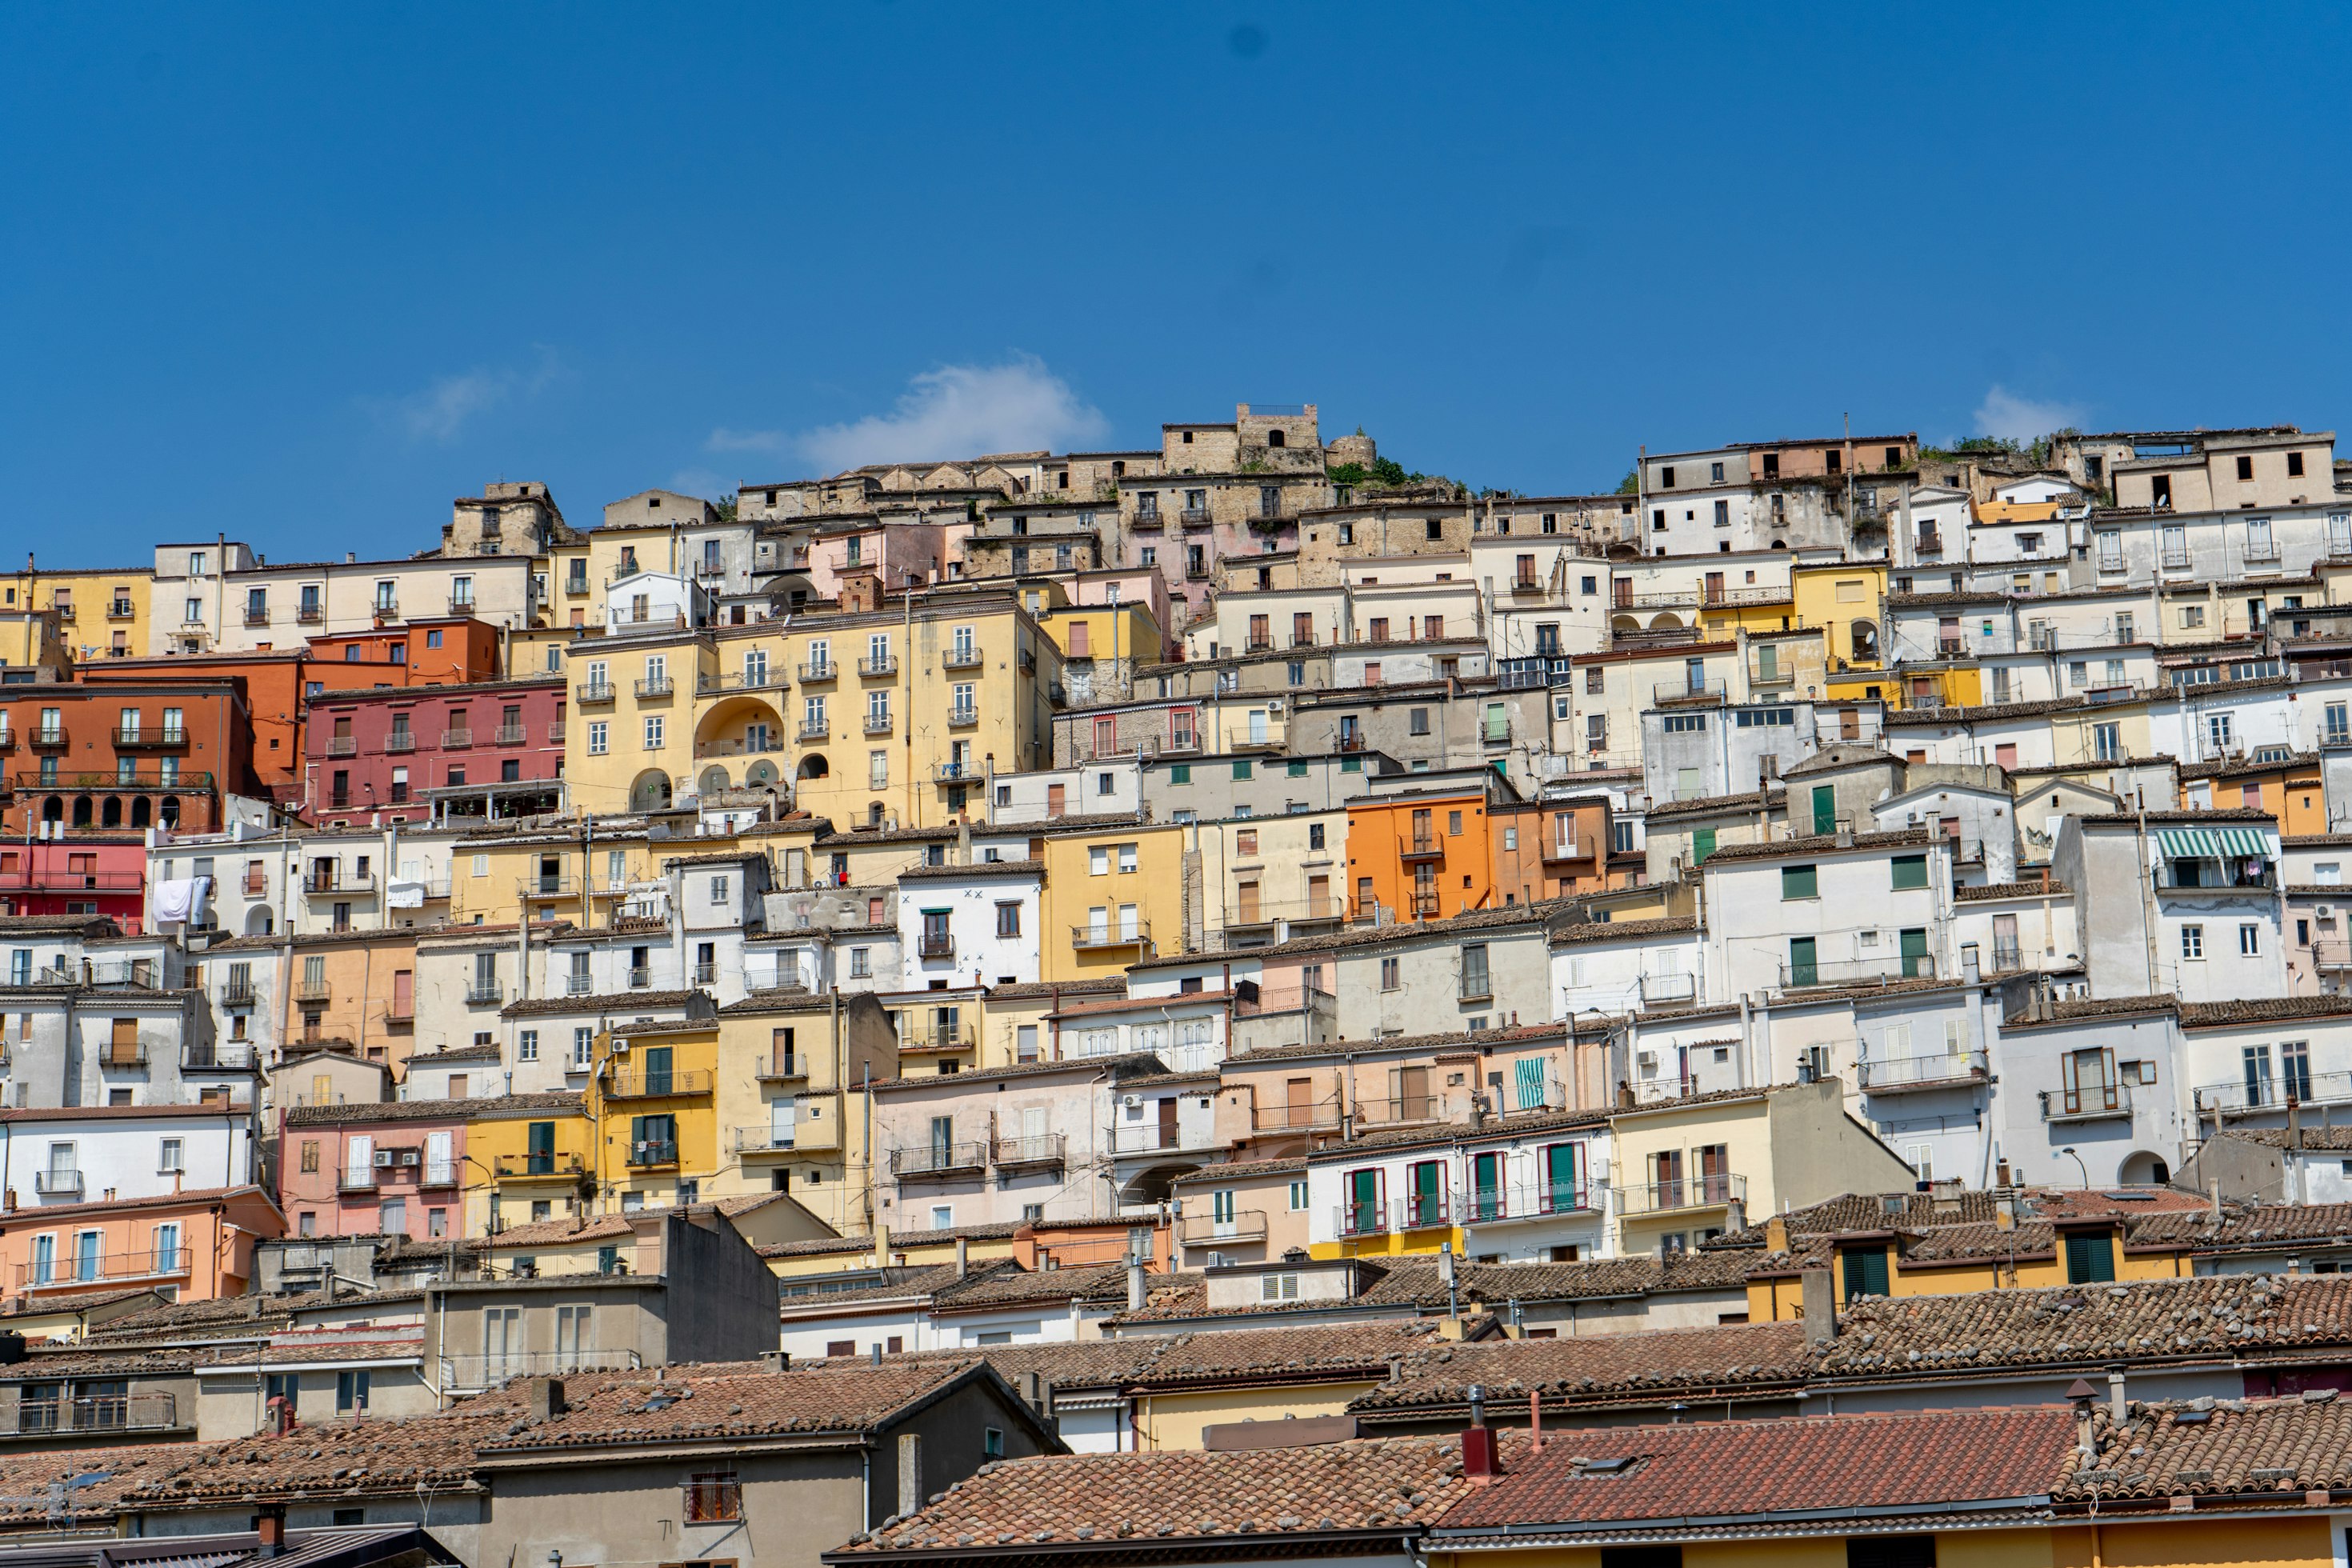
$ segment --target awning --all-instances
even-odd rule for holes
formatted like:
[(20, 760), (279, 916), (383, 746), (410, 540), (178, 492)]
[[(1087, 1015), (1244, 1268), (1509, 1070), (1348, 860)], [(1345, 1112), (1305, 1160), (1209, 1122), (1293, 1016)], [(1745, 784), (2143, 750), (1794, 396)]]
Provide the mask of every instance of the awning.
[(2159, 847), (2166, 858), (2222, 858), (2241, 857), (2267, 858), (2272, 854), (2264, 836), (2257, 829), (2235, 826), (2221, 826), (2207, 828), (2163, 828), (2157, 831)]

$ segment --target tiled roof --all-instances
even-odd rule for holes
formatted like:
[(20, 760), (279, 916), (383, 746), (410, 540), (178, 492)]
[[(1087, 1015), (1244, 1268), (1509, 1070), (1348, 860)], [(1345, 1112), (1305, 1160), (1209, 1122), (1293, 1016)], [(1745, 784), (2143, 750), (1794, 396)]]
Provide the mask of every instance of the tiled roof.
[(1510, 1028), (1307, 1042), (1259, 1048), (1229, 1056), (1226, 1063), (1242, 1065), (1306, 1057), (1360, 1057), (1394, 1052), (1441, 1052), (1447, 1048), (1472, 1049), (1483, 1045), (1567, 1037), (1572, 1031), (1570, 1021)]
[[(1509, 1526), (1550, 1525), (1576, 1529), (1764, 1514), (1887, 1512), (1960, 1503), (2042, 1500), (2073, 1453), (2074, 1421), (2066, 1407), (2039, 1406), (1810, 1417), (1578, 1430), (1570, 1436), (1553, 1436), (1539, 1454), (1517, 1433), (1506, 1441), (1501, 1478), (1448, 1509), (1439, 1526), (1443, 1531), (1497, 1531)], [(1593, 1469), (1592, 1461), (1623, 1458), (1640, 1461), (1614, 1471)]]
[(2173, 1497), (2221, 1500), (2245, 1506), (2301, 1505), (2306, 1491), (2352, 1488), (2352, 1405), (2329, 1390), (2293, 1399), (2169, 1402), (2149, 1405), (2134, 1401), (2120, 1424), (2103, 1407), (2095, 1414), (2094, 1455), (2071, 1464), (2051, 1493), (2061, 1505), (2110, 1504), (2124, 1500), (2153, 1502), (2168, 1510)]
[(906, 1551), (939, 1553), (1020, 1543), (1129, 1545), (1166, 1549), (1173, 1543), (1244, 1539), (1235, 1550), (1253, 1558), (1279, 1551), (1283, 1535), (1365, 1531), (1384, 1536), (1413, 1533), (1444, 1512), (1467, 1489), (1461, 1479), (1458, 1438), (1412, 1437), (1235, 1452), (1181, 1450), (1047, 1458), (987, 1466), (917, 1514), (859, 1536), (828, 1558), (855, 1559)]
[[(2352, 1243), (2352, 1203), (2302, 1205), (2285, 1204), (2226, 1207), (2218, 1218), (2208, 1206), (2150, 1216), (2130, 1226), (2126, 1245), (2132, 1249), (2177, 1247), (2255, 1249), (2344, 1239)], [(2223, 1136), (2278, 1146), (2284, 1142), (2285, 1131), (2231, 1128)], [(2311, 1133), (2324, 1130), (2306, 1129), (2306, 1141)]]
[(1171, 1185), (1204, 1185), (1275, 1175), (1296, 1175), (1305, 1173), (1306, 1163), (1304, 1156), (1287, 1157), (1228, 1163), (1206, 1166), (1174, 1177)]
[(1710, 867), (1727, 861), (1774, 858), (1922, 846), (1931, 843), (1934, 836), (1927, 828), (1853, 834), (1850, 842), (1842, 842), (1838, 835), (1816, 835), (1761, 843), (1722, 846), (1709, 853), (1706, 864)]
[(613, 994), (553, 996), (512, 1002), (501, 1009), (500, 1017), (521, 1017), (641, 1012), (645, 1010), (686, 1006), (707, 994), (695, 989), (663, 991), (629, 991)]
[(415, 1497), (425, 1490), (445, 1495), (479, 1489), (473, 1478), (477, 1446), (516, 1417), (517, 1405), (494, 1393), (439, 1415), (301, 1426), (283, 1435), (266, 1433), (192, 1448), (159, 1450), (181, 1455), (181, 1462), (169, 1471), (135, 1481), (124, 1496), (129, 1507), (152, 1508), (241, 1502), (257, 1496), (341, 1500), (361, 1496)]
[(546, 1421), (486, 1435), (478, 1446), (487, 1454), (625, 1444), (694, 1441), (738, 1442), (759, 1436), (867, 1431), (908, 1407), (934, 1396), (982, 1367), (978, 1357), (957, 1360), (886, 1362), (880, 1365), (706, 1373), (691, 1366), (641, 1372), (588, 1374), (565, 1379), (566, 1412)]
[[(950, 1075), (960, 1084), (993, 1082), (1002, 1079), (1062, 1072), (1091, 1070), (1117, 1079), (1165, 1072), (1164, 1063), (1151, 1052), (1130, 1052), (1116, 1055), (1061, 1058), (993, 1068)], [(874, 1080), (866, 1089), (871, 1091), (940, 1085), (942, 1074)]]
[(1954, 893), (1956, 901), (1986, 901), (2024, 898), (2050, 897), (2058, 898), (2071, 897), (2071, 889), (2062, 882), (2011, 882), (1958, 887)]
[(47, 1489), (91, 1474), (105, 1478), (66, 1493), (64, 1523), (103, 1529), (112, 1525), (119, 1505), (129, 1493), (188, 1465), (192, 1458), (205, 1451), (190, 1445), (151, 1445), (108, 1448), (45, 1448), (0, 1453), (0, 1523), (29, 1528), (47, 1519)]
[(1449, 1346), (1408, 1364), (1402, 1378), (1360, 1395), (1349, 1408), (1360, 1413), (1425, 1413), (1465, 1405), (1470, 1386), (1483, 1385), (1493, 1405), (1524, 1405), (1536, 1394), (1580, 1403), (1605, 1399), (1790, 1387), (1802, 1383), (1809, 1370), (1804, 1327), (1790, 1321), (1532, 1340), (1502, 1340)]
[[(1742, 1292), (1750, 1254), (1695, 1253), (1665, 1259), (1646, 1255), (1570, 1264), (1457, 1266), (1455, 1295), (1465, 1302), (1499, 1308), (1505, 1303), (1630, 1298), (1692, 1291)], [(1410, 1257), (1386, 1260), (1357, 1260), (1363, 1288), (1347, 1301), (1301, 1301), (1209, 1310), (1202, 1276), (1151, 1276), (1143, 1310), (1118, 1314), (1120, 1323), (1138, 1323), (1212, 1318), (1305, 1315), (1346, 1309), (1367, 1312), (1437, 1314), (1448, 1310), (1449, 1294), (1433, 1258)]]
[(2038, 1018), (2021, 1013), (2004, 1016), (2001, 1026), (2004, 1031), (2039, 1027), (2113, 1016), (2167, 1014), (2177, 1010), (2177, 1000), (2168, 993), (2104, 998), (2089, 998), (2056, 1001), (2051, 1004), (2048, 1016)]
[[(893, 1250), (950, 1244), (957, 1239), (978, 1240), (1011, 1239), (1021, 1228), (1020, 1223), (1007, 1222), (994, 1225), (889, 1232), (888, 1243)], [(870, 1235), (856, 1234), (802, 1240), (760, 1247), (761, 1256), (770, 1258), (871, 1252), (875, 1240)]]
[[(1573, 900), (1554, 900), (1475, 910), (1450, 917), (1349, 929), (1239, 951), (1254, 961), (1342, 949), (1390, 941), (1444, 940), (1465, 931), (1518, 926), (1538, 926)], [(1193, 952), (1139, 961), (1130, 970), (1182, 966), (1213, 965), (1226, 954)]]
[(1550, 938), (1551, 946), (1559, 947), (1617, 941), (1645, 941), (1697, 931), (1700, 924), (1696, 917), (1663, 917), (1644, 920), (1576, 922), (1554, 931)]
[(1042, 876), (1045, 864), (1042, 860), (1024, 858), (1014, 860), (983, 860), (940, 865), (920, 865), (905, 868), (897, 875), (899, 881), (951, 879), (999, 875)]
[(1695, 797), (1655, 803), (1647, 810), (1647, 820), (1653, 823), (1676, 816), (1738, 812), (1744, 813), (1767, 810), (1785, 802), (1785, 790), (1774, 790), (1734, 795)]
[(543, 1110), (562, 1114), (581, 1113), (584, 1098), (578, 1092), (555, 1091), (469, 1100), (421, 1100), (294, 1107), (286, 1111), (288, 1126), (319, 1126), (416, 1120), (459, 1121), (512, 1111)]
[(2277, 820), (2276, 814), (2257, 808), (2238, 807), (2115, 813), (2083, 816), (2080, 820), (2085, 826), (2131, 826), (2145, 822), (2151, 825), (2192, 824), (2217, 820), (2273, 823)]
[(2178, 1009), (2180, 1026), (2184, 1029), (2336, 1016), (2352, 1015), (2352, 994), (2316, 994), (2281, 997), (2250, 998), (2200, 1004), (2182, 1003)]

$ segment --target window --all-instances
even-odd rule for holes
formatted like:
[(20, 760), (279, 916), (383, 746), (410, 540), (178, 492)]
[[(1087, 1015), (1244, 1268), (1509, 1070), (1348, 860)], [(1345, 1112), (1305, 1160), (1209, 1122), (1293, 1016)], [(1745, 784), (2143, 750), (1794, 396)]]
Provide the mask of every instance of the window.
[(664, 744), (665, 730), (665, 718), (660, 715), (647, 715), (643, 718), (643, 745), (645, 750), (657, 750)]
[(2068, 1283), (2110, 1282), (2116, 1279), (2112, 1234), (2098, 1232), (2071, 1232), (2064, 1237)]
[(176, 1138), (161, 1139), (158, 1172), (164, 1173), (184, 1173), (185, 1168), (183, 1140)]
[(1123, 874), (1135, 872), (1138, 868), (1139, 846), (1133, 843), (1118, 845), (1118, 870)]
[(2240, 951), (2242, 956), (2258, 956), (2260, 952), (2260, 925), (2252, 922), (2245, 922), (2239, 925)]
[(539, 1058), (539, 1036), (535, 1029), (520, 1030), (518, 1037), (517, 1054), (518, 1060), (525, 1062), (536, 1062)]
[(369, 1402), (370, 1372), (364, 1369), (339, 1372), (337, 1375), (337, 1414), (352, 1415), (365, 1409)]
[[(688, 1522), (734, 1521), (741, 1519), (741, 1498), (740, 1481), (732, 1471), (712, 1471), (694, 1474), (683, 1489), (685, 1519)], [(828, 1353), (834, 1353), (829, 1344)]]
[(1021, 933), (1021, 905), (1017, 902), (999, 902), (995, 905), (996, 918), (996, 935), (1001, 938), (1018, 938)]
[(1461, 997), (1465, 1000), (1488, 997), (1492, 994), (1488, 963), (1488, 948), (1485, 943), (1465, 945), (1461, 952)]
[(1105, 846), (1096, 846), (1089, 848), (1089, 875), (1097, 877), (1109, 875), (1109, 847)]
[(1394, 956), (1384, 956), (1380, 963), (1380, 988), (1384, 991), (1393, 991), (1401, 988), (1401, 960)]
[(2201, 959), (2203, 955), (2203, 936), (2201, 924), (2185, 924), (2181, 929), (2181, 956), (2185, 959)]
[(1781, 873), (1782, 895), (1783, 901), (1816, 899), (1818, 895), (1817, 868), (1809, 865), (1784, 867)]
[(1927, 855), (1921, 854), (1894, 857), (1892, 864), (1892, 888), (1897, 890), (1927, 888)]

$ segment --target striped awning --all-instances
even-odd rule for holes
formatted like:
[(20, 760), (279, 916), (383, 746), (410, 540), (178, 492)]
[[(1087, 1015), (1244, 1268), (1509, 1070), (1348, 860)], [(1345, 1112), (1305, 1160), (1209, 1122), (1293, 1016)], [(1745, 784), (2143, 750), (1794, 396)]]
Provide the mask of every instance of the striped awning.
[(2159, 828), (2157, 835), (2161, 850), (2166, 858), (2267, 858), (2271, 852), (2263, 835), (2257, 829), (2235, 826)]

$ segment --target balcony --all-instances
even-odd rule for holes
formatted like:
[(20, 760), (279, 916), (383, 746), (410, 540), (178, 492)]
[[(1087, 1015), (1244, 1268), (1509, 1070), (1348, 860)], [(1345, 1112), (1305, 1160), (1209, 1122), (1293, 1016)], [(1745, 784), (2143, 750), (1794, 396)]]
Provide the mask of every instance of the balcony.
[(641, 1140), (631, 1142), (627, 1163), (633, 1169), (647, 1169), (673, 1166), (678, 1163), (678, 1148), (675, 1140)]
[(471, 1006), (498, 1005), (503, 999), (503, 987), (499, 982), (476, 982), (468, 984), (464, 994), (465, 1005)]
[(638, 1100), (689, 1097), (709, 1094), (713, 1088), (713, 1074), (702, 1069), (679, 1069), (667, 1072), (635, 1072), (617, 1074), (611, 1079), (605, 1092), (606, 1098), (615, 1100)]
[(1208, 581), (1213, 575), (1211, 567), (1205, 560), (1192, 560), (1187, 563), (1185, 570), (1186, 579), (1192, 581)]
[(640, 699), (660, 699), (673, 696), (675, 689), (674, 683), (668, 677), (650, 677), (636, 680), (634, 684), (634, 694)]
[(575, 1179), (588, 1173), (583, 1157), (575, 1152), (542, 1152), (495, 1155), (493, 1165), (494, 1174), (500, 1180)]
[(225, 1006), (253, 1005), (257, 999), (256, 986), (250, 979), (230, 981), (223, 985), (220, 994), (220, 1002)]
[(869, 711), (864, 716), (863, 731), (868, 737), (887, 736), (893, 731), (893, 721), (891, 715), (886, 712), (879, 713)]
[(1064, 1168), (1066, 1162), (1066, 1137), (1059, 1132), (1030, 1136), (997, 1139), (992, 1149), (992, 1162), (1000, 1170), (1022, 1170), (1035, 1171)]
[(1358, 1201), (1342, 1204), (1333, 1211), (1334, 1229), (1342, 1237), (1382, 1235), (1450, 1226), (1448, 1194), (1442, 1191), (1387, 1202)]
[(894, 655), (885, 655), (878, 658), (865, 658), (858, 660), (857, 668), (860, 678), (876, 679), (896, 676), (899, 663)]
[(803, 742), (825, 741), (829, 734), (829, 721), (824, 719), (804, 719), (796, 729), (797, 738)]
[(248, 605), (243, 613), (243, 624), (249, 627), (268, 626), (270, 620), (269, 613), (266, 605), (259, 606)]
[(2242, 862), (2232, 860), (2210, 863), (2196, 859), (2185, 858), (2161, 861), (2155, 874), (2155, 889), (2160, 893), (2186, 892), (2219, 896), (2259, 896), (2267, 898), (2276, 886), (2276, 876), (2271, 861), (2263, 860), (2258, 872), (2248, 872)]
[(899, 1047), (902, 1052), (933, 1053), (960, 1051), (968, 1048), (972, 1042), (965, 1034), (959, 1023), (935, 1023), (929, 1027), (908, 1026), (901, 1035)]
[(1685, 973), (1646, 973), (1641, 976), (1638, 983), (1641, 1000), (1646, 1004), (1654, 1004), (1695, 1001), (1696, 996), (1696, 975)]
[(810, 1058), (803, 1055), (782, 1052), (773, 1052), (761, 1059), (755, 1068), (755, 1078), (762, 1082), (785, 1082), (804, 1079), (810, 1076)]
[(194, 1256), (192, 1247), (183, 1247), (60, 1258), (52, 1264), (37, 1261), (16, 1266), (16, 1281), (21, 1289), (46, 1289), (84, 1286), (90, 1283), (180, 1276), (190, 1272)]
[(934, 772), (937, 782), (947, 784), (961, 784), (982, 780), (986, 776), (981, 764), (968, 762), (950, 761), (935, 764)]
[(1287, 1103), (1256, 1107), (1253, 1119), (1254, 1131), (1303, 1132), (1338, 1131), (1343, 1119), (1339, 1102), (1335, 1098), (1314, 1103)]
[(1213, 1214), (1188, 1214), (1181, 1220), (1179, 1234), (1180, 1244), (1188, 1247), (1209, 1247), (1225, 1243), (1263, 1242), (1267, 1237), (1267, 1218), (1264, 1210), (1237, 1210), (1229, 1217), (1220, 1219)]
[(1682, 706), (1725, 703), (1727, 697), (1726, 682), (1720, 679), (1691, 681), (1655, 683), (1653, 688), (1653, 705), (1658, 707)]
[(798, 667), (799, 679), (803, 684), (834, 681), (838, 678), (840, 666), (829, 661), (803, 663)]
[(695, 965), (692, 972), (692, 984), (697, 986), (709, 986), (716, 984), (718, 970), (717, 963), (699, 963)]
[(1444, 839), (1431, 831), (1415, 831), (1401, 847), (1401, 857), (1407, 861), (1442, 859), (1444, 854)]
[(1417, 890), (1411, 894), (1406, 900), (1406, 907), (1415, 919), (1435, 919), (1441, 916), (1441, 895), (1434, 890)]
[(299, 625), (318, 625), (323, 622), (323, 607), (316, 602), (304, 602), (298, 606), (296, 619)]
[(36, 1194), (42, 1196), (80, 1197), (84, 1191), (84, 1175), (79, 1169), (37, 1169), (34, 1173), (34, 1184)]
[(398, 605), (396, 597), (379, 597), (371, 605), (373, 618), (380, 623), (396, 620), (398, 616)]
[(967, 647), (951, 647), (943, 653), (941, 659), (942, 668), (950, 670), (979, 668), (983, 663), (983, 656), (976, 646)]
[(1910, 1057), (1863, 1060), (1859, 1065), (1860, 1087), (1866, 1092), (1880, 1094), (1936, 1090), (1979, 1085), (1985, 1081), (1990, 1068), (1985, 1051), (1971, 1050)]
[[(347, 736), (331, 736), (327, 742), (326, 753), (330, 758), (356, 756), (358, 749), (355, 738)], [(120, 750), (124, 742), (119, 733), (116, 745)], [(132, 742), (136, 744), (135, 736)]]
[(732, 1131), (730, 1144), (734, 1152), (739, 1155), (791, 1152), (795, 1147), (795, 1125), (780, 1128), (770, 1125), (736, 1127)]
[(1916, 553), (1920, 556), (1940, 556), (1943, 552), (1943, 542), (1939, 531), (1934, 529), (1922, 528), (1916, 534)]
[(1440, 1118), (1442, 1100), (1434, 1092), (1402, 1096), (1362, 1098), (1356, 1102), (1357, 1116), (1361, 1124), (1384, 1126), (1435, 1121)]
[(384, 743), (384, 750), (387, 754), (404, 754), (412, 752), (416, 749), (416, 742), (414, 731), (404, 729), (391, 731)]
[(948, 722), (951, 728), (970, 727), (978, 724), (979, 717), (976, 705), (951, 706), (948, 715)]
[(337, 1173), (337, 1190), (339, 1194), (369, 1194), (379, 1190), (380, 1179), (375, 1167), (370, 1166), (345, 1167)]
[(1604, 1191), (1579, 1184), (1548, 1182), (1493, 1187), (1480, 1187), (1457, 1191), (1454, 1197), (1464, 1225), (1486, 1225), (1569, 1215), (1594, 1215), (1601, 1213), (1601, 1194)]
[(1598, 854), (1597, 837), (1590, 834), (1580, 836), (1572, 835), (1564, 841), (1557, 837), (1546, 842), (1541, 853), (1541, 861), (1548, 865), (1594, 861)]
[(1746, 1176), (1728, 1173), (1714, 1173), (1687, 1177), (1675, 1177), (1616, 1188), (1621, 1214), (1629, 1216), (1655, 1215), (1746, 1205)]
[(552, 745), (562, 745), (565, 740), (565, 724), (561, 721), (550, 721), (547, 727), (547, 742)]
[(919, 1179), (941, 1179), (961, 1175), (976, 1176), (985, 1169), (989, 1150), (987, 1142), (930, 1142), (891, 1150), (888, 1162), (891, 1173), (902, 1182)]
[(332, 999), (333, 988), (331, 983), (323, 980), (313, 981), (306, 980), (295, 983), (294, 996), (297, 1003), (310, 1004), (323, 1004)]
[(110, 620), (128, 620), (135, 618), (136, 613), (135, 607), (131, 600), (117, 600), (110, 603), (107, 614)]
[(189, 743), (185, 728), (169, 727), (153, 730), (145, 730), (139, 726), (119, 726), (114, 732), (114, 743), (117, 750), (158, 749), (184, 748)]
[(1931, 954), (1913, 954), (1846, 962), (1783, 963), (1780, 966), (1780, 986), (1790, 989), (1830, 986), (1887, 984), (1907, 980), (1937, 978), (1936, 962)]
[(1140, 531), (1159, 531), (1164, 527), (1164, 516), (1155, 509), (1149, 510), (1139, 510), (1129, 522), (1129, 530)]
[(2042, 1119), (2049, 1124), (2069, 1124), (2111, 1120), (2128, 1120), (2134, 1115), (2131, 1085), (2118, 1082), (2041, 1091), (2039, 1098)]
[(1210, 510), (1205, 507), (1187, 507), (1179, 511), (1180, 525), (1186, 528), (1209, 527), (1213, 521)]
[(339, 895), (364, 897), (373, 896), (376, 889), (376, 878), (371, 873), (345, 875), (338, 872), (322, 873), (315, 871), (304, 879), (304, 892), (312, 897)]
[(525, 743), (527, 730), (522, 723), (501, 724), (494, 732), (494, 743), (500, 746), (514, 746)]
[(604, 703), (614, 701), (616, 689), (603, 680), (580, 684), (575, 688), (576, 700), (582, 703)]
[(565, 595), (572, 596), (584, 596), (590, 593), (590, 585), (588, 578), (583, 574), (568, 575), (564, 580), (562, 590)]
[(2191, 557), (2185, 548), (2176, 550), (2168, 548), (2161, 552), (2160, 559), (2161, 569), (2168, 571), (2188, 571), (2191, 565)]
[(1109, 1152), (1116, 1156), (1210, 1150), (1220, 1147), (1217, 1140), (1206, 1130), (1188, 1133), (1179, 1125), (1148, 1121), (1115, 1125), (1108, 1129)]
[(579, 878), (566, 875), (541, 875), (522, 879), (518, 885), (519, 892), (525, 900), (539, 900), (578, 897), (582, 889)]
[(1139, 921), (1132, 925), (1115, 928), (1105, 925), (1077, 925), (1071, 928), (1071, 942), (1074, 949), (1083, 952), (1147, 947), (1150, 942), (1149, 922)]
[(64, 750), (69, 746), (69, 732), (65, 727), (45, 725), (32, 731), (26, 737), (26, 744), (36, 750)]
[(955, 942), (952, 934), (925, 931), (918, 937), (917, 948), (919, 958), (925, 961), (953, 961), (955, 954)]
[(181, 1427), (176, 1396), (171, 1393), (152, 1392), (131, 1394), (96, 1395), (43, 1400), (23, 1399), (18, 1403), (16, 1435), (98, 1432), (166, 1431)]
[(475, 613), (477, 606), (476, 602), (470, 595), (461, 596), (452, 595), (448, 601), (448, 614), (457, 616), (471, 616)]
[(257, 1048), (248, 1043), (216, 1042), (208, 1045), (199, 1044), (185, 1046), (183, 1050), (182, 1065), (184, 1071), (209, 1072), (237, 1072), (256, 1070), (259, 1065)]

